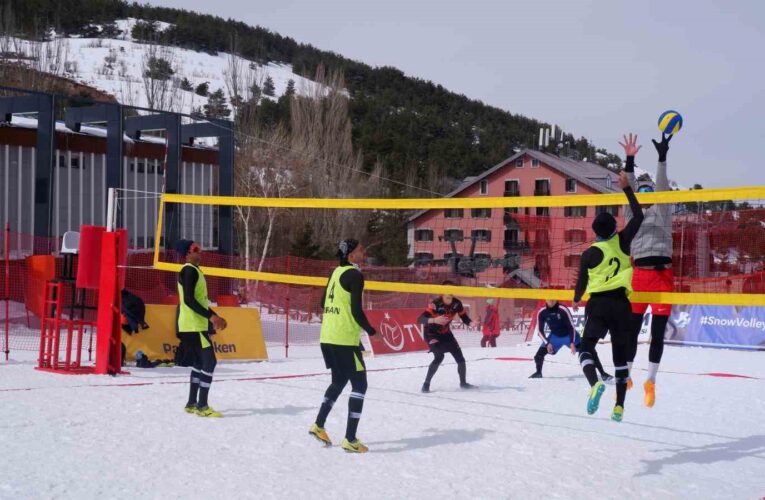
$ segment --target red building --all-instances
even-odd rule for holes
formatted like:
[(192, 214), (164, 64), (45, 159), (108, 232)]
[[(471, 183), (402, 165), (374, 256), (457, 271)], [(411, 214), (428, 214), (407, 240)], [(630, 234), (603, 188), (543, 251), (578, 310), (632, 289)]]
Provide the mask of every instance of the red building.
[[(409, 257), (418, 265), (427, 265), (436, 268), (452, 267), (463, 277), (473, 278), (474, 285), (513, 286), (513, 281), (519, 286), (572, 288), (578, 272), (579, 256), (593, 240), (591, 221), (598, 211), (607, 210), (616, 216), (620, 227), (624, 224), (622, 206), (604, 207), (585, 207), (561, 207), (429, 210), (416, 213), (408, 222)], [(599, 165), (531, 150), (523, 150), (476, 177), (467, 178), (448, 198), (543, 196), (613, 193), (618, 191), (618, 175)], [(471, 248), (475, 245), (471, 260)]]

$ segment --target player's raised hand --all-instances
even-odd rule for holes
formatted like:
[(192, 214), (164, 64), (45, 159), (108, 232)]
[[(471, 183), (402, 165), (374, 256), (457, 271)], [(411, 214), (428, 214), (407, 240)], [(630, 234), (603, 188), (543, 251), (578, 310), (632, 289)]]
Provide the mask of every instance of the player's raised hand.
[(642, 146), (637, 145), (637, 135), (630, 134), (628, 135), (624, 135), (623, 138), (624, 142), (618, 142), (624, 149), (625, 156), (636, 156)]

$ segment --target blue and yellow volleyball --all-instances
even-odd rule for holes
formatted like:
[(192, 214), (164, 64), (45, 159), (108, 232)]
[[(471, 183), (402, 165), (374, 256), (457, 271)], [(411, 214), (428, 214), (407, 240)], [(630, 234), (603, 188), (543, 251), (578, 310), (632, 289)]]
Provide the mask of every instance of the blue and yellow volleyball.
[(678, 132), (682, 128), (683, 122), (682, 116), (676, 111), (672, 110), (668, 110), (661, 114), (658, 120), (658, 125), (661, 132), (668, 135), (672, 135)]

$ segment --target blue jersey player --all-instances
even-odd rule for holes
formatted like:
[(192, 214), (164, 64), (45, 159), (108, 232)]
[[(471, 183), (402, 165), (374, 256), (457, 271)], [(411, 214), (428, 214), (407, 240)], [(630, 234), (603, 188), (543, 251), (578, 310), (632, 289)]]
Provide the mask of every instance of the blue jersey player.
[[(528, 378), (542, 378), (542, 369), (544, 358), (547, 354), (556, 354), (561, 347), (568, 346), (573, 354), (577, 353), (580, 348), (581, 339), (574, 326), (572, 315), (567, 307), (560, 304), (555, 300), (547, 300), (544, 307), (538, 312), (537, 321), (537, 330), (542, 342), (534, 358), (537, 370)], [(604, 381), (613, 378), (605, 372), (596, 354), (594, 361), (596, 367)], [(549, 330), (549, 335), (545, 334), (545, 329)]]

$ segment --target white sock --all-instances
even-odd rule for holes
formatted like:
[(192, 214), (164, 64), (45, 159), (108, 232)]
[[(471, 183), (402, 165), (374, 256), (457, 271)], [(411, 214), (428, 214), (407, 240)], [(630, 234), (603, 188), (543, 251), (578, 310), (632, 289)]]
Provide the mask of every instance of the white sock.
[(657, 373), (659, 368), (659, 363), (657, 363), (649, 362), (649, 371), (648, 380), (652, 382), (655, 382)]
[(632, 370), (632, 368), (633, 362), (627, 362), (628, 370), (628, 377), (631, 378)]

